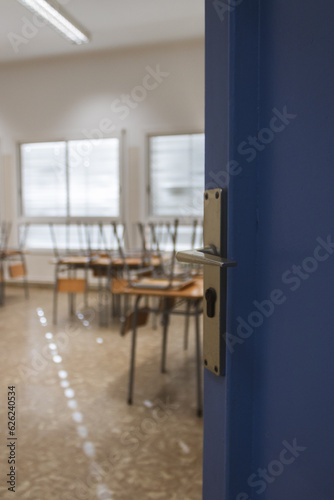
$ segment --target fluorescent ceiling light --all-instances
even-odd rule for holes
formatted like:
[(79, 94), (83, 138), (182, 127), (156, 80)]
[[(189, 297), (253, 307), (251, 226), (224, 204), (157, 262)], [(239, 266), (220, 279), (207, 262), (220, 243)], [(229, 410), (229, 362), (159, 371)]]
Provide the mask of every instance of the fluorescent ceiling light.
[(89, 42), (89, 35), (75, 22), (69, 18), (68, 14), (63, 12), (58, 5), (45, 0), (17, 0), (23, 5), (31, 11), (41, 17), (67, 39), (76, 44), (80, 45)]

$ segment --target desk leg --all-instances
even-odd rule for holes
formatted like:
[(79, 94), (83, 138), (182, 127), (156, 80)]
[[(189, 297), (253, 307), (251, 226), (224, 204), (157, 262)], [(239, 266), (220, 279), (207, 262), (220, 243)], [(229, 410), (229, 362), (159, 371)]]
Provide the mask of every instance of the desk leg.
[(136, 343), (137, 329), (137, 324), (138, 308), (141, 297), (139, 295), (136, 299), (134, 311), (133, 321), (132, 342), (131, 352), (130, 371), (129, 385), (128, 400), (128, 404), (132, 406), (133, 400), (133, 388), (134, 384), (135, 366)]
[[(73, 293), (71, 293), (68, 295), (69, 299), (69, 309), (71, 318), (74, 316), (75, 312), (75, 294)], [(75, 279), (76, 279), (77, 275), (76, 268), (75, 268), (70, 271), (70, 278)]]
[(202, 367), (201, 356), (200, 333), (200, 326), (199, 321), (200, 311), (199, 306), (200, 304), (198, 300), (195, 304), (195, 311), (196, 333), (196, 350), (197, 372), (197, 411), (198, 417), (201, 417), (203, 413), (202, 388)]
[[(157, 330), (158, 324), (158, 313), (154, 312), (153, 315), (152, 324), (152, 328), (155, 330)], [(158, 301), (157, 299), (153, 297), (152, 302), (153, 300), (153, 307), (157, 309), (158, 307)]]
[(53, 324), (56, 325), (57, 323), (57, 317), (58, 297), (58, 265), (56, 265), (55, 268), (55, 280), (53, 296)]
[(161, 369), (161, 373), (166, 373), (166, 362), (167, 340), (168, 333), (169, 319), (169, 301), (168, 299), (164, 299), (164, 308), (162, 321), (163, 327), (163, 341), (162, 350)]
[(187, 302), (186, 309), (185, 325), (184, 340), (184, 350), (188, 350), (189, 329), (190, 310), (191, 308), (191, 301), (188, 300)]

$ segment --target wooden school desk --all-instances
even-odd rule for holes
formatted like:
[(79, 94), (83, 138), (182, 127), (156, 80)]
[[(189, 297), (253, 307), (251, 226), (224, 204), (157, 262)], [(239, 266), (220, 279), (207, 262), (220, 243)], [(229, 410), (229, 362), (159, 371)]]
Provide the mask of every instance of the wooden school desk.
[[(201, 305), (203, 297), (203, 278), (196, 278), (193, 283), (182, 289), (161, 289), (135, 288), (129, 285), (128, 280), (113, 280), (112, 293), (122, 295), (135, 297), (135, 304), (133, 313), (129, 316), (125, 326), (125, 331), (132, 328), (132, 338), (130, 368), (128, 399), (128, 404), (132, 404), (134, 383), (137, 328), (146, 322), (147, 316), (149, 312), (162, 313), (163, 334), (161, 366), (161, 372), (165, 374), (166, 368), (166, 353), (169, 318), (170, 314), (189, 316), (194, 316), (196, 326), (195, 330), (196, 338), (196, 365), (197, 387), (197, 410), (198, 416), (202, 416), (202, 369), (199, 318), (202, 312)], [(149, 297), (160, 298), (163, 304), (163, 308), (155, 308), (147, 306), (139, 307), (140, 301), (142, 297)], [(178, 301), (187, 303), (188, 307), (184, 310), (177, 309)]]

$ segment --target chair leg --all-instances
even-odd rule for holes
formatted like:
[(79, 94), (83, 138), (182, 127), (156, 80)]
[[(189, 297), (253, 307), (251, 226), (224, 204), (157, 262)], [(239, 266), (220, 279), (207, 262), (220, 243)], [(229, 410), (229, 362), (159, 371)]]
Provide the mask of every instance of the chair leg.
[(69, 311), (70, 317), (73, 317), (74, 315), (74, 295), (73, 293), (69, 293), (68, 296), (69, 307)]
[(28, 299), (29, 299), (29, 289), (27, 277), (27, 270), (26, 261), (24, 256), (22, 253), (21, 257), (21, 261), (23, 266), (24, 271), (24, 275), (23, 279), (24, 285), (25, 298)]
[(111, 294), (111, 301), (112, 317), (115, 318), (116, 316), (116, 308), (115, 299), (116, 301), (115, 296), (116, 298), (115, 294)]

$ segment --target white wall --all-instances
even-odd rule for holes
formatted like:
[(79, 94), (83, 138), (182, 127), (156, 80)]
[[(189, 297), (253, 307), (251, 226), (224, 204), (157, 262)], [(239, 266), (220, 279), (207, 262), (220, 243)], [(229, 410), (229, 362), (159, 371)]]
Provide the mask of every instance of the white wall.
[[(147, 164), (146, 139), (148, 133), (165, 133), (200, 132), (204, 130), (204, 40), (184, 43), (154, 46), (79, 56), (39, 60), (0, 66), (0, 192), (1, 196), (0, 210), (3, 217), (17, 223), (19, 216), (17, 199), (18, 187), (17, 176), (18, 166), (17, 143), (22, 142), (79, 138), (85, 138), (85, 132), (94, 136), (94, 131), (101, 128), (101, 123), (107, 119), (116, 126), (116, 134), (125, 129), (125, 161), (123, 167), (125, 221), (131, 224), (146, 217), (146, 174)], [(125, 94), (130, 94), (136, 86), (142, 85), (143, 79), (148, 73), (147, 66), (155, 70), (159, 66), (162, 72), (169, 73), (156, 88), (147, 92), (147, 97), (131, 110), (127, 117), (122, 119), (123, 113), (112, 111), (111, 104)], [(34, 281), (52, 281), (52, 268), (49, 264), (50, 256), (29, 255), (28, 260), (29, 277)], [(10, 243), (15, 244), (15, 229)], [(114, 135), (105, 132), (104, 136)], [(151, 77), (149, 84), (155, 82)]]

